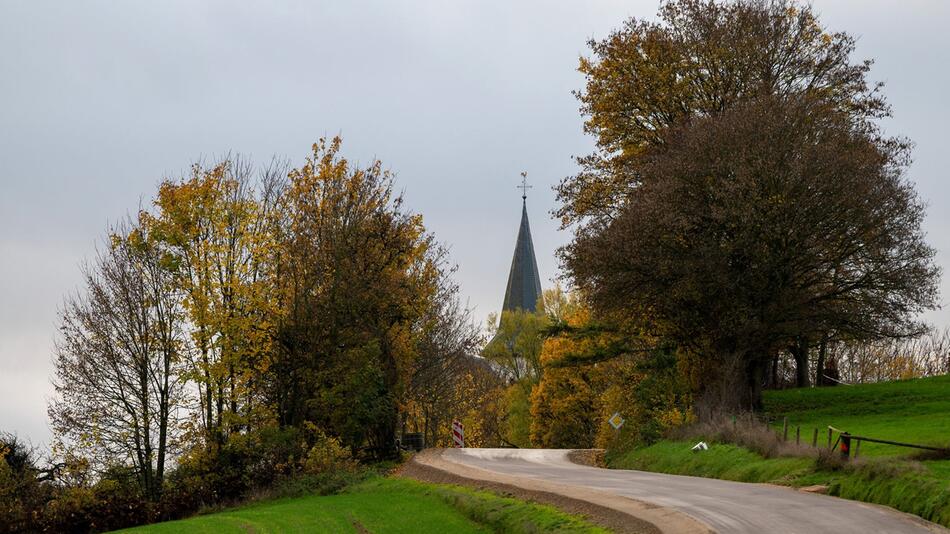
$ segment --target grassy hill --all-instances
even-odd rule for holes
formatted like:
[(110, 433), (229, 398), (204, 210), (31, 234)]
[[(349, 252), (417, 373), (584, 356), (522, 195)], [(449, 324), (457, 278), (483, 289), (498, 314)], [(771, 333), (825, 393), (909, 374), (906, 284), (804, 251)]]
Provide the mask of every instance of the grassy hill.
[[(944, 447), (950, 446), (950, 376), (937, 377), (863, 385), (797, 389), (765, 392), (764, 402), (767, 414), (779, 419), (787, 417), (790, 428), (801, 426), (803, 439), (811, 439), (813, 428), (819, 428), (821, 437), (818, 443), (826, 442), (825, 429), (830, 425), (853, 434), (881, 439)], [(890, 456), (912, 454), (914, 450), (870, 442), (862, 444), (861, 455)]]
[[(861, 459), (842, 466), (817, 460), (814, 453), (767, 458), (736, 444), (711, 442), (709, 451), (694, 453), (689, 449), (703, 435), (688, 441), (664, 440), (649, 446), (627, 451), (608, 451), (608, 466), (616, 468), (633, 469), (752, 482), (767, 482), (794, 486), (825, 485), (831, 495), (887, 505), (950, 527), (950, 460), (921, 457), (918, 450), (865, 442), (861, 448)], [(950, 445), (950, 376), (875, 384), (766, 392), (764, 401), (768, 415), (779, 422), (772, 427), (777, 433), (782, 427), (782, 418), (788, 418), (790, 439), (794, 439), (795, 426), (801, 426), (802, 442), (810, 444), (814, 428), (819, 428), (819, 447), (827, 444), (826, 428), (830, 425), (855, 435), (897, 441), (944, 447)]]
[(340, 494), (325, 496), (316, 495), (258, 503), (217, 513), (182, 520), (143, 526), (121, 531), (125, 533), (159, 534), (248, 533), (275, 533), (279, 532), (411, 534), (432, 532), (483, 533), (498, 531), (515, 532), (604, 533), (603, 529), (547, 506), (528, 503), (482, 491), (476, 491), (454, 486), (429, 484), (395, 478), (375, 478), (355, 486)]

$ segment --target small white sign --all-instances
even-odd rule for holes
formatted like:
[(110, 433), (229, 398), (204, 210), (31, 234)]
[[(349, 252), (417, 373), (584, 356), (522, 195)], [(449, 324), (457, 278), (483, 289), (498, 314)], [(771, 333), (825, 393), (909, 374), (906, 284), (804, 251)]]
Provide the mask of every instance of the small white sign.
[(700, 441), (694, 446), (690, 449), (694, 452), (705, 451), (709, 449), (708, 445), (705, 441)]
[(616, 430), (620, 429), (624, 423), (624, 419), (621, 416), (619, 412), (615, 412), (608, 420), (609, 424)]

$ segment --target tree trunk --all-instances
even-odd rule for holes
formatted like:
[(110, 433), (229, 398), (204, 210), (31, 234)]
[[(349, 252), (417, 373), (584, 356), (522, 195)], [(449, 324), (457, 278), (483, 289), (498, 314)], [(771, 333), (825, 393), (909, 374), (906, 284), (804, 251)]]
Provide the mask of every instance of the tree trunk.
[(819, 346), (818, 357), (816, 362), (815, 381), (815, 386), (824, 386), (826, 381), (824, 377), (826, 355), (827, 353), (827, 334), (822, 337)]
[(763, 407), (762, 398), (762, 387), (765, 375), (767, 365), (766, 361), (760, 358), (751, 358), (745, 365), (745, 387), (741, 389), (744, 392), (739, 400), (740, 404), (740, 408), (755, 411), (761, 411)]
[(796, 366), (796, 387), (802, 388), (810, 386), (808, 362), (809, 364), (809, 342), (807, 338), (801, 337), (791, 349), (791, 352), (794, 358)]
[(777, 389), (779, 385), (778, 379), (779, 357), (777, 352), (773, 357), (771, 361), (770, 368), (770, 377), (769, 382), (771, 387)]

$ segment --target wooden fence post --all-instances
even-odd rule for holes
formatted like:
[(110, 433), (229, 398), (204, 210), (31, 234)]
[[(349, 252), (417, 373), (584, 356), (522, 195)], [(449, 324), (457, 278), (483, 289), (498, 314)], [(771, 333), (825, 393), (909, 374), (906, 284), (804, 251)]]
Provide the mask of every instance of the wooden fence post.
[(812, 447), (815, 448), (817, 447), (817, 442), (819, 430), (816, 427), (814, 430), (812, 443)]
[(796, 445), (800, 445), (800, 426), (797, 426), (796, 429)]
[(854, 449), (854, 453), (853, 457), (857, 460), (860, 451), (862, 440), (858, 439), (860, 440), (856, 440), (857, 442)]
[(848, 461), (850, 454), (851, 442), (851, 438), (850, 434), (846, 432), (842, 432), (840, 435), (840, 454), (843, 460)]
[(828, 428), (827, 446), (829, 450), (831, 449), (832, 445), (832, 429)]
[(783, 417), (783, 441), (787, 441), (788, 439), (788, 421), (787, 417)]

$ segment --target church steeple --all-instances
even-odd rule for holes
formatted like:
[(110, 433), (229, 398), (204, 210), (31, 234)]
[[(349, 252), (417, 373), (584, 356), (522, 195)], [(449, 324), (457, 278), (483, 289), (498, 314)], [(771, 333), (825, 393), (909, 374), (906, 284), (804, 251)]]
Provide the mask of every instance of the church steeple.
[(519, 309), (527, 311), (536, 311), (537, 302), (541, 294), (540, 279), (528, 219), (526, 207), (526, 192), (531, 186), (527, 185), (526, 178), (526, 173), (522, 173), (522, 184), (518, 187), (522, 189), (522, 196), (523, 202), (522, 215), (507, 285), (503, 307), (504, 312)]

